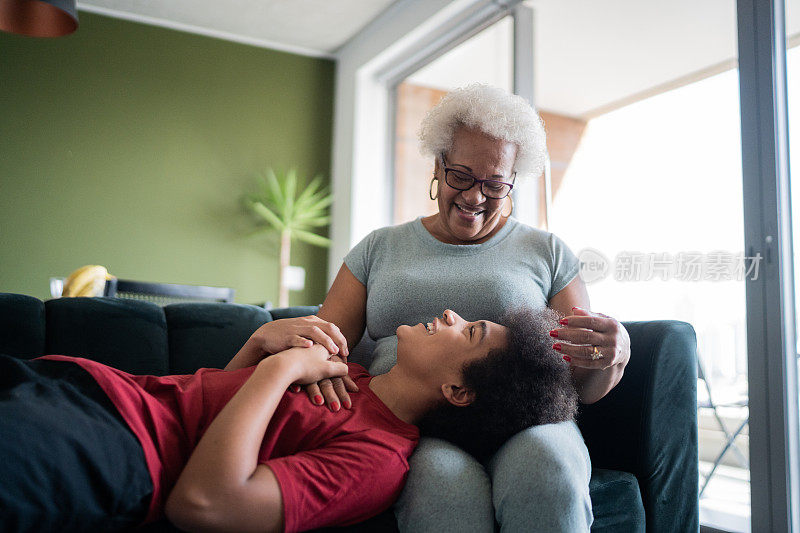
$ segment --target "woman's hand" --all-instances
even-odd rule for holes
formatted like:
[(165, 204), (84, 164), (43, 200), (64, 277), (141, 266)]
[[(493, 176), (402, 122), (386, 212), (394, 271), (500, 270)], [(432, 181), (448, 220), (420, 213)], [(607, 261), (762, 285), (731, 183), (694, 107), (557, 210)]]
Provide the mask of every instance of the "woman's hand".
[(602, 370), (612, 367), (624, 368), (630, 357), (630, 339), (626, 330), (619, 321), (601, 313), (590, 312), (578, 307), (572, 307), (573, 314), (565, 317), (560, 320), (561, 327), (551, 331), (551, 336), (555, 338), (554, 349), (562, 354), (563, 359), (573, 367)]
[(331, 356), (323, 346), (316, 344), (307, 348), (292, 348), (281, 352), (259, 363), (259, 367), (266, 366), (273, 368), (286, 368), (288, 373), (291, 377), (293, 383), (303, 385), (313, 384), (319, 381), (333, 378), (340, 379), (348, 373), (348, 366), (337, 356)]
[(342, 355), (345, 361), (349, 352), (346, 339), (337, 326), (314, 315), (304, 317), (281, 319), (268, 322), (257, 329), (227, 366), (225, 370), (232, 370), (252, 366), (256, 364), (266, 356), (294, 347), (311, 347), (315, 342), (326, 348), (329, 353)]
[(294, 347), (310, 347), (315, 343), (322, 345), (331, 354), (342, 354), (346, 357), (348, 353), (347, 340), (336, 325), (330, 322), (323, 320), (315, 315), (302, 317), (274, 320), (263, 325), (253, 333), (250, 340), (266, 354), (273, 354)]
[[(315, 383), (312, 383), (306, 386), (306, 392), (309, 398), (314, 405), (321, 406), (324, 402), (330, 410), (334, 412), (338, 411), (342, 407), (349, 409), (352, 407), (352, 402), (349, 396), (348, 392), (358, 392), (358, 387), (348, 374), (341, 378), (336, 377), (332, 378), (322, 379)], [(335, 356), (331, 356), (331, 361), (337, 361), (346, 362), (346, 360), (334, 355)]]

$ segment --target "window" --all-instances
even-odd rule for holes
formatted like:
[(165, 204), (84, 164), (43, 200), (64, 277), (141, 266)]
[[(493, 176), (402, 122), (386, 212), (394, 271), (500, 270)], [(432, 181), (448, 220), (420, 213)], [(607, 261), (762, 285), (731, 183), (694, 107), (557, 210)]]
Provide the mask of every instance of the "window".
[(691, 323), (697, 332), (699, 360), (707, 381), (699, 382), (699, 405), (707, 406), (709, 389), (715, 406), (699, 408), (701, 523), (732, 531), (749, 531), (750, 507), (748, 448), (747, 363), (744, 240), (738, 72), (736, 68), (736, 13), (733, 5), (674, 3), (620, 3), (533, 0), (535, 28), (535, 99), (546, 123), (551, 161), (551, 189), (550, 230), (560, 236), (582, 258), (602, 258), (609, 270), (601, 279), (586, 279), (593, 309), (623, 320), (675, 319)]

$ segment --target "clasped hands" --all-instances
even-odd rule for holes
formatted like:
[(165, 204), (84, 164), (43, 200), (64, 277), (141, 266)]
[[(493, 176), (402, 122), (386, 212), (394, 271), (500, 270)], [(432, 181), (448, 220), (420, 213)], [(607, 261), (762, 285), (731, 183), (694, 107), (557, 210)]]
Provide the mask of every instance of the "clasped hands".
[[(303, 317), (274, 320), (263, 325), (257, 329), (227, 366), (226, 371), (256, 365), (267, 356), (293, 348), (310, 348), (316, 343), (325, 348), (330, 355), (329, 361), (346, 363), (349, 352), (346, 339), (336, 325), (313, 315)], [(317, 406), (326, 403), (332, 411), (337, 411), (342, 407), (349, 409), (352, 405), (348, 392), (358, 392), (358, 386), (347, 374), (341, 377), (325, 378), (318, 382), (306, 385), (306, 392), (310, 400)], [(300, 392), (300, 385), (293, 385), (290, 391)]]

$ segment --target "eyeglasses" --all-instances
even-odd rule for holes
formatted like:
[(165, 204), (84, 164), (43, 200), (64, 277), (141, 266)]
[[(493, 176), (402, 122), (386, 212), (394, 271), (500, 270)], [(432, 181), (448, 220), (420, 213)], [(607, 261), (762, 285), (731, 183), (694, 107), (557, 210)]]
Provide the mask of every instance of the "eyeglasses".
[(443, 154), (441, 154), (441, 159), (445, 175), (445, 181), (448, 186), (457, 190), (464, 191), (471, 189), (475, 183), (480, 184), (481, 192), (485, 197), (493, 199), (503, 199), (511, 192), (516, 173), (512, 174), (510, 183), (497, 180), (483, 179), (479, 179), (464, 171), (448, 167)]

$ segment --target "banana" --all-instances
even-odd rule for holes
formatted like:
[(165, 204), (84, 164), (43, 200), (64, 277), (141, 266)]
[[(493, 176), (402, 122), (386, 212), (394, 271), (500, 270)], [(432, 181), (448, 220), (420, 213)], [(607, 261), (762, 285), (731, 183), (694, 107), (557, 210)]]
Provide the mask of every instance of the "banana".
[(104, 289), (106, 280), (114, 278), (103, 265), (86, 265), (76, 270), (65, 280), (62, 295), (64, 297), (81, 297), (102, 296)]

